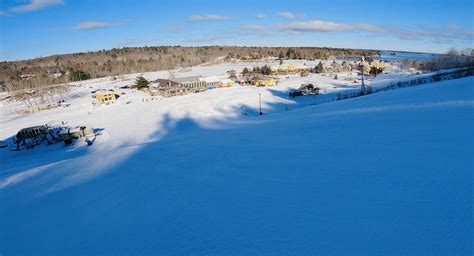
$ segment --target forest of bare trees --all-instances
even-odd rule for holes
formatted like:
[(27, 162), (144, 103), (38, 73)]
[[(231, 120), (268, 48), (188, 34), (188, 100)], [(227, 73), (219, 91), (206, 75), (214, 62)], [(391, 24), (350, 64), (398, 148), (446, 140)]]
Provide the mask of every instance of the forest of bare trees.
[(227, 60), (237, 59), (241, 60), (258, 59), (269, 57), (276, 57), (284, 59), (323, 59), (332, 56), (371, 56), (377, 54), (377, 51), (347, 49), (306, 47), (289, 48), (281, 47), (252, 47), (218, 46), (188, 47), (174, 46), (159, 46), (155, 47), (129, 47), (91, 52), (58, 55), (28, 60), (5, 62), (0, 62), (0, 90), (12, 91), (35, 88), (43, 86), (68, 82), (123, 74), (172, 69), (178, 67), (187, 67), (200, 64), (214, 60), (218, 57), (223, 57)]
[(420, 68), (422, 70), (432, 71), (436, 71), (444, 69), (458, 68), (465, 67), (474, 67), (474, 49), (467, 49), (464, 51), (459, 51), (455, 49), (450, 49), (446, 54), (432, 60), (428, 62), (422, 64)]
[(14, 101), (22, 102), (26, 108), (24, 111), (29, 112), (33, 112), (41, 109), (53, 107), (57, 107), (63, 103), (65, 98), (68, 94), (70, 90), (70, 87), (65, 85), (50, 85), (46, 86), (43, 86), (32, 89), (27, 89), (17, 90), (12, 92), (11, 97)]
[(453, 50), (449, 50), (445, 55), (440, 55), (432, 60), (426, 61), (420, 61), (406, 60), (402, 61), (400, 66), (402, 69), (413, 68), (417, 70), (421, 70), (430, 72), (437, 71), (445, 69), (459, 68), (468, 67), (474, 67), (474, 50), (469, 53)]

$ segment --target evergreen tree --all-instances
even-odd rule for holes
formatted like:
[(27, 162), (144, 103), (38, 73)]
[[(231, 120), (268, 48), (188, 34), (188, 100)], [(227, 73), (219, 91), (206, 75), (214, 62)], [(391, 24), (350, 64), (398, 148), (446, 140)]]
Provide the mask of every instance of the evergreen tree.
[(288, 48), (287, 53), (286, 51), (287, 59), (295, 59), (295, 54), (296, 56), (295, 50), (292, 48)]
[(79, 81), (86, 80), (91, 78), (90, 74), (87, 73), (81, 70), (77, 70), (75, 71), (71, 71), (70, 76), (70, 81)]
[(279, 57), (279, 58), (281, 62), (284, 57), (284, 53), (281, 51), (280, 50)]
[(266, 75), (270, 75), (272, 71), (270, 67), (268, 65), (264, 65), (261, 70), (261, 74)]
[(374, 66), (370, 68), (369, 73), (369, 74), (374, 76), (375, 78), (376, 76), (376, 75), (383, 72), (383, 69), (382, 68), (374, 67)]
[(142, 76), (141, 76), (137, 77), (137, 78), (135, 82), (135, 86), (139, 89), (141, 89), (148, 88), (149, 82), (149, 81)]
[(324, 72), (324, 68), (322, 63), (320, 60), (319, 64), (315, 67), (315, 73), (322, 73)]
[(244, 76), (248, 75), (249, 71), (247, 67), (244, 67), (243, 71), (242, 72), (243, 77)]

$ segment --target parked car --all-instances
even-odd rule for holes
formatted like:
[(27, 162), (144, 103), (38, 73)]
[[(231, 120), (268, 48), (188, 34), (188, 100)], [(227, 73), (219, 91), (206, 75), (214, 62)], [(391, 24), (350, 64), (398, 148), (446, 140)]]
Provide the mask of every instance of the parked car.
[(318, 95), (320, 91), (320, 88), (315, 86), (313, 85), (315, 84), (307, 83), (306, 84), (302, 84), (299, 89), (291, 89), (289, 92), (289, 96), (294, 98), (295, 97), (310, 95)]
[(300, 90), (303, 91), (304, 95), (318, 95), (320, 90), (320, 88), (315, 86), (311, 83), (306, 83), (308, 84), (303, 84), (300, 86)]
[(302, 96), (304, 95), (303, 91), (302, 91), (298, 89), (291, 89), (289, 92), (289, 96), (293, 98), (296, 97)]

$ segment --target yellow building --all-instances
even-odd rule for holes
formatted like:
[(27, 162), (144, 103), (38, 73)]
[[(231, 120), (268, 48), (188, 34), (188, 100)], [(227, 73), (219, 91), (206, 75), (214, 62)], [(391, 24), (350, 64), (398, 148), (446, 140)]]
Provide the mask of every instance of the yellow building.
[(296, 65), (290, 64), (285, 68), (278, 66), (276, 66), (272, 67), (272, 74), (275, 75), (281, 75), (296, 74), (307, 71), (307, 68), (305, 67), (297, 67)]
[(111, 103), (115, 102), (116, 98), (116, 96), (115, 92), (111, 91), (109, 91), (105, 92), (99, 93), (95, 95), (95, 98), (98, 103), (105, 104)]
[(370, 67), (373, 67), (378, 68), (384, 70), (388, 67), (387, 63), (382, 61), (375, 60), (370, 63)]
[(288, 65), (287, 71), (289, 72), (287, 73), (296, 73), (297, 71), (297, 67), (294, 65)]
[(259, 79), (255, 81), (255, 85), (258, 86), (275, 86), (275, 80), (273, 79)]
[(224, 79), (222, 80), (221, 80), (219, 84), (221, 88), (222, 87), (231, 87), (235, 85), (235, 82), (229, 79)]
[(272, 67), (271, 74), (274, 75), (286, 75), (288, 73), (287, 69), (282, 68)]

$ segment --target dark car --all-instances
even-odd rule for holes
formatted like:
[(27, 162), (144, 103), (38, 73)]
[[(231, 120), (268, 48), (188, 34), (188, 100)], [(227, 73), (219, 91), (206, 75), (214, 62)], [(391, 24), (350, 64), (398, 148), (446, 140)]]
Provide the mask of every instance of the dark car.
[(293, 98), (296, 97), (302, 96), (304, 95), (303, 91), (302, 91), (298, 89), (293, 89), (289, 91), (289, 96)]

